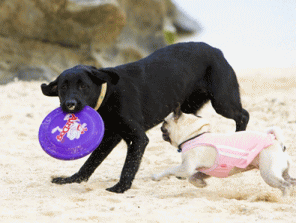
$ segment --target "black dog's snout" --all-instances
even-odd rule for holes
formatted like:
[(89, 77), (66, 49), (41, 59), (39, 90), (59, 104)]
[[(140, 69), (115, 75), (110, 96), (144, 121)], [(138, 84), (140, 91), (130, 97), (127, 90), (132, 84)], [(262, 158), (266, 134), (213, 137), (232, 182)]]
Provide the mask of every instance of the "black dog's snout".
[(75, 100), (69, 100), (65, 102), (66, 107), (70, 110), (74, 110), (75, 109), (77, 105), (77, 101)]

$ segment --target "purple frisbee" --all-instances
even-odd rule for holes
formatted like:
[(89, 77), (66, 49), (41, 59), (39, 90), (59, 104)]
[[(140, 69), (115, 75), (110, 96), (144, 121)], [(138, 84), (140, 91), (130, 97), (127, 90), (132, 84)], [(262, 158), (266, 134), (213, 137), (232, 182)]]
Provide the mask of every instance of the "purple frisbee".
[(73, 160), (81, 158), (87, 155), (96, 149), (102, 141), (104, 134), (104, 123), (98, 112), (86, 105), (82, 111), (75, 113), (66, 113), (59, 107), (48, 114), (42, 122), (39, 129), (39, 141), (41, 146), (46, 153), (55, 158), (63, 160)]

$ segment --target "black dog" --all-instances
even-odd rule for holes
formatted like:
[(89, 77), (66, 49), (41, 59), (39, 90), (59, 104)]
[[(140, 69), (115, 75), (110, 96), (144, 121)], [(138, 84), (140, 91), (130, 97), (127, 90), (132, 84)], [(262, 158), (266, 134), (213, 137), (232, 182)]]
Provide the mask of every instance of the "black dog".
[(127, 155), (119, 182), (108, 190), (113, 192), (122, 193), (130, 188), (140, 165), (142, 157), (149, 140), (145, 132), (163, 121), (166, 116), (170, 113), (180, 104), (182, 112), (195, 114), (210, 99), (216, 112), (227, 118), (235, 120), (236, 124), (236, 131), (245, 130), (250, 116), (247, 111), (243, 109), (240, 100), (239, 87), (235, 73), (224, 57), (221, 51), (204, 43), (196, 43), (192, 42), (171, 45), (156, 51), (149, 56), (136, 62), (109, 68), (98, 69), (94, 67), (79, 65), (62, 72), (56, 80), (47, 85), (41, 84), (43, 94), (49, 96), (59, 96), (62, 109), (66, 112), (76, 112), (82, 110), (86, 104), (96, 109), (102, 89), (103, 83), (107, 83), (107, 89), (106, 94), (98, 110), (105, 123), (105, 134), (102, 142), (99, 147), (95, 150), (77, 173), (70, 177), (55, 178), (52, 182), (57, 184), (78, 183), (88, 180), (94, 171), (122, 139), (126, 142), (128, 149)]

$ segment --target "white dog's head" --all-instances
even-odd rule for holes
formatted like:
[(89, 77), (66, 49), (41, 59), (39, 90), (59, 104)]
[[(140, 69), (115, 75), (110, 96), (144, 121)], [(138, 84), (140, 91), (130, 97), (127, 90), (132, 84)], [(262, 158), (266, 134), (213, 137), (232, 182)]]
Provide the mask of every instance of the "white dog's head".
[(205, 119), (196, 116), (191, 114), (186, 114), (181, 112), (180, 107), (179, 107), (165, 119), (161, 128), (161, 130), (163, 133), (163, 139), (166, 141), (170, 142), (173, 146), (177, 147), (181, 144), (189, 139), (194, 137), (202, 133), (207, 132), (210, 130), (210, 126), (209, 122)]

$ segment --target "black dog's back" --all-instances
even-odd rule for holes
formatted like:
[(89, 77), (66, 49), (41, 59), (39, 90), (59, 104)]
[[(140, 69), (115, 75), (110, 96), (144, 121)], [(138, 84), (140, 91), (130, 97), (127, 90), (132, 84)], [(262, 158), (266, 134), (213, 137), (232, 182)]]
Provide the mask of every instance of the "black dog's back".
[[(155, 52), (149, 56), (136, 62), (119, 66), (115, 68), (121, 76), (121, 81), (117, 86), (118, 90), (127, 98), (134, 97), (141, 98), (139, 108), (133, 108), (143, 115), (143, 124), (146, 130), (160, 123), (180, 103), (182, 111), (186, 113), (196, 113), (207, 101), (211, 100), (216, 111), (227, 118), (231, 118), (240, 123), (242, 110), (240, 100), (239, 89), (235, 73), (232, 68), (225, 59), (221, 51), (204, 43), (188, 42), (190, 43), (181, 43), (168, 46)], [(237, 130), (242, 130), (247, 126), (237, 126)], [(129, 91), (123, 91), (128, 85)], [(225, 105), (227, 112), (224, 112)], [(235, 108), (231, 105), (235, 103)], [(230, 109), (235, 111), (228, 112)], [(130, 106), (136, 106), (135, 104)]]

